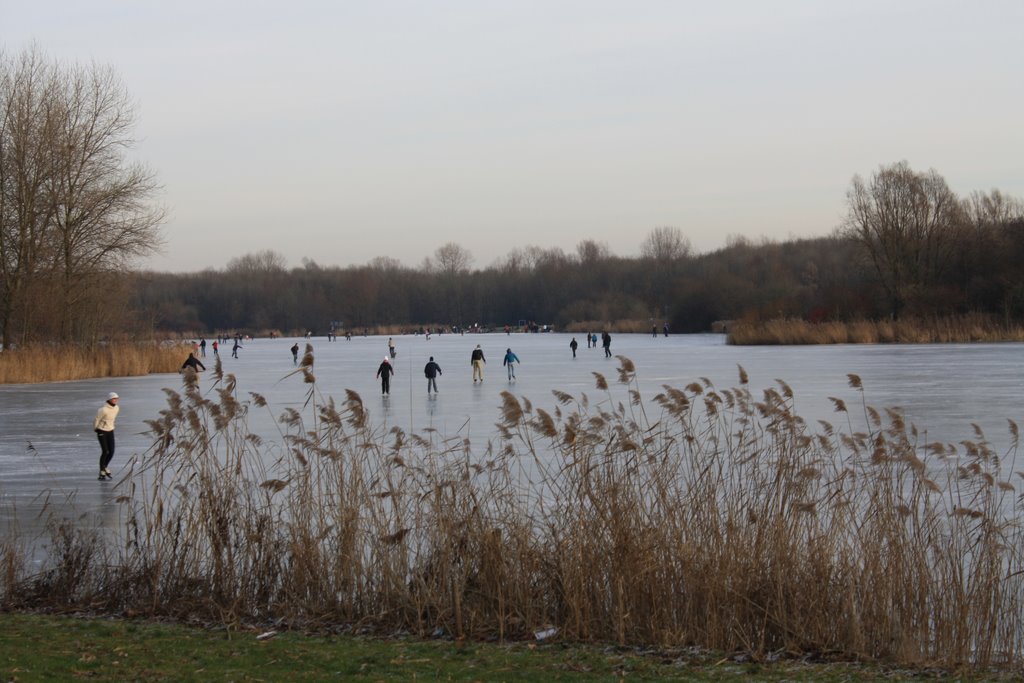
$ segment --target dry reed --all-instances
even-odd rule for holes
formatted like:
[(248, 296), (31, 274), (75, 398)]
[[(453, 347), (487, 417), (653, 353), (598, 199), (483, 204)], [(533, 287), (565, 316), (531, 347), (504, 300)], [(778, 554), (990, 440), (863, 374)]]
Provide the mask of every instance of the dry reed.
[(149, 424), (154, 444), (120, 485), (124, 524), (120, 543), (106, 542), (90, 531), (56, 526), (52, 551), (40, 571), (29, 573), (10, 544), (0, 546), (0, 592), (5, 604), (214, 620), (229, 626), (270, 621), (298, 628), (371, 628), (472, 638), (523, 638), (553, 625), (565, 639), (626, 644), (690, 645), (755, 654), (829, 652), (917, 665), (1018, 667), (1022, 652), (1024, 562), (1013, 471), (1018, 429), (1007, 452), (996, 453), (980, 432), (958, 447), (923, 443), (897, 411), (879, 411), (865, 404), (859, 377), (849, 376), (859, 401), (856, 420), (844, 399), (833, 399), (842, 426), (822, 422), (814, 432), (793, 412), (794, 394), (782, 380), (755, 397), (741, 368), (739, 387), (720, 390), (704, 379), (681, 388), (666, 386), (654, 399), (658, 414), (638, 394), (633, 363), (620, 356), (619, 391), (598, 374), (596, 395), (555, 393), (551, 410), (505, 392), (495, 437), (486, 444), (373, 428), (359, 395), (349, 391), (341, 404), (317, 393), (312, 350), (308, 347), (296, 375), (310, 386), (305, 410), (285, 409), (277, 438), (267, 441), (246, 429), (248, 411), (270, 409), (263, 395), (243, 397), (218, 362), (216, 394), (203, 395), (190, 374), (181, 393), (168, 390), (167, 408)]
[(744, 321), (736, 323), (729, 328), (728, 343), (738, 345), (856, 344), (863, 343), (951, 343), (1024, 341), (1024, 326), (1002, 323), (983, 315), (967, 315), (955, 317), (931, 318), (909, 318), (894, 320), (880, 320), (834, 321), (814, 323), (799, 319), (774, 319), (763, 321)]
[(0, 384), (17, 384), (75, 380), (106, 377), (139, 376), (154, 373), (176, 372), (192, 349), (190, 345), (178, 343), (113, 343), (89, 347), (69, 345), (53, 346), (34, 346), (0, 353)]

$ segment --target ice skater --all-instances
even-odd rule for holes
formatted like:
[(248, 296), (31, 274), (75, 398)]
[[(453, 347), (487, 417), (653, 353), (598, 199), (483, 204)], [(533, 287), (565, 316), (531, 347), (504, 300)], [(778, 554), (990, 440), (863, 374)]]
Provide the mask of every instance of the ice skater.
[(514, 364), (520, 361), (517, 355), (508, 348), (503, 360), (503, 365), (507, 366), (508, 380), (510, 381), (516, 378), (514, 368)]
[(395, 371), (389, 360), (386, 356), (380, 365), (377, 371), (376, 376), (381, 379), (382, 391), (382, 395), (389, 395), (390, 389), (390, 377)]
[(474, 383), (483, 381), (483, 369), (486, 362), (483, 352), (479, 344), (478, 344), (471, 354), (471, 363), (473, 370), (473, 379)]
[(576, 353), (578, 346), (577, 341), (574, 336), (569, 344), (572, 354), (573, 358), (576, 358)]
[(94, 430), (97, 436), (101, 450), (99, 462), (99, 472), (98, 481), (109, 480), (113, 477), (108, 467), (115, 450), (115, 439), (114, 434), (115, 420), (119, 412), (119, 395), (114, 392), (110, 392), (106, 401), (97, 412), (94, 422)]
[(291, 348), (291, 352), (293, 356), (293, 365), (297, 365), (297, 360), (299, 349), (299, 344), (296, 342)]
[(443, 374), (439, 365), (435, 361), (432, 355), (424, 368), (424, 374), (427, 379), (427, 385), (428, 397), (433, 389), (435, 395), (438, 391), (436, 383), (436, 379), (437, 375)]
[(181, 373), (190, 367), (194, 372), (198, 372), (201, 370), (205, 371), (205, 366), (195, 357), (194, 353), (190, 352), (189, 356), (184, 362), (180, 369)]

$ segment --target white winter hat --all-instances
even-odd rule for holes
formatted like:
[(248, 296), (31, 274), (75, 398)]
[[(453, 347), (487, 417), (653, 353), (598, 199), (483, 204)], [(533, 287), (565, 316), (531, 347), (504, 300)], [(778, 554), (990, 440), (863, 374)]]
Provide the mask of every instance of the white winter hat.
[(115, 392), (110, 392), (107, 398), (108, 402), (109, 400), (118, 399), (119, 395)]

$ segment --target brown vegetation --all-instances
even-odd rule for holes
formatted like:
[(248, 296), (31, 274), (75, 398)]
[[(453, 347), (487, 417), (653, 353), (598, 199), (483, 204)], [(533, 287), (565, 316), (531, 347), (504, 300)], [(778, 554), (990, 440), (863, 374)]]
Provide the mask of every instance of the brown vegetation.
[[(310, 388), (306, 414), (288, 407), (281, 418), (283, 443), (269, 444), (245, 428), (248, 409), (269, 409), (259, 394), (241, 403), (233, 376), (221, 374), (213, 400), (187, 375), (183, 394), (168, 391), (168, 408), (150, 424), (154, 443), (120, 484), (124, 526), (118, 543), (64, 524), (54, 526), (53, 545), (42, 567), (29, 572), (22, 544), (10, 540), (0, 547), (2, 606), (92, 610), (218, 621), (228, 625), (271, 621), (305, 629), (346, 625), (473, 638), (520, 639), (553, 625), (564, 639), (770, 652), (836, 652), (903, 663), (1014, 667), (1022, 656), (1024, 580), (1021, 527), (1008, 470), (1018, 444), (1015, 424), (1009, 453), (996, 453), (980, 432), (959, 450), (943, 444), (917, 444), (917, 430), (894, 411), (879, 412), (860, 400), (856, 431), (845, 401), (833, 399), (845, 429), (823, 422), (815, 434), (793, 410), (794, 395), (782, 380), (755, 399), (742, 368), (737, 388), (719, 390), (705, 380), (656, 395), (662, 413), (653, 421), (645, 412), (630, 360), (620, 357), (619, 389), (597, 374), (595, 397), (553, 391), (557, 406), (548, 411), (506, 392), (495, 439), (483, 446), (437, 434), (374, 431), (359, 395), (349, 391), (341, 406), (317, 393), (310, 346), (298, 371)], [(862, 393), (860, 380), (851, 374), (850, 386)]]
[(36, 346), (23, 349), (7, 350), (0, 353), (0, 384), (21, 384), (106, 377), (140, 376), (155, 373), (176, 372), (193, 347), (185, 344), (147, 343), (130, 343), (124, 342), (89, 347), (72, 345)]
[(954, 343), (1024, 341), (1024, 326), (999, 323), (987, 316), (973, 315), (940, 318), (920, 319), (837, 321), (817, 323), (796, 319), (778, 319), (763, 321), (742, 321), (729, 326), (728, 343), (738, 345), (862, 344), (891, 343)]

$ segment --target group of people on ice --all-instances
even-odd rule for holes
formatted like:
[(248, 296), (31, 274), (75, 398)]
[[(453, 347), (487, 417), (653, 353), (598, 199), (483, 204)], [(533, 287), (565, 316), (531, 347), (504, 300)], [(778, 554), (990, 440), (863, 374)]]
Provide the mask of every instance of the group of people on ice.
[[(376, 377), (381, 380), (382, 394), (386, 395), (390, 393), (390, 379), (395, 371), (390, 359), (395, 357), (393, 341), (389, 338), (389, 356), (385, 356), (377, 370)], [(472, 368), (474, 385), (478, 382), (483, 382), (484, 367), (486, 360), (484, 353), (479, 343), (471, 352), (470, 364)], [(427, 394), (438, 393), (436, 378), (443, 373), (439, 365), (431, 355), (424, 369), (424, 375), (427, 380)], [(517, 355), (508, 347), (503, 360), (503, 364), (506, 368), (509, 381), (516, 380), (515, 364), (521, 362)]]

